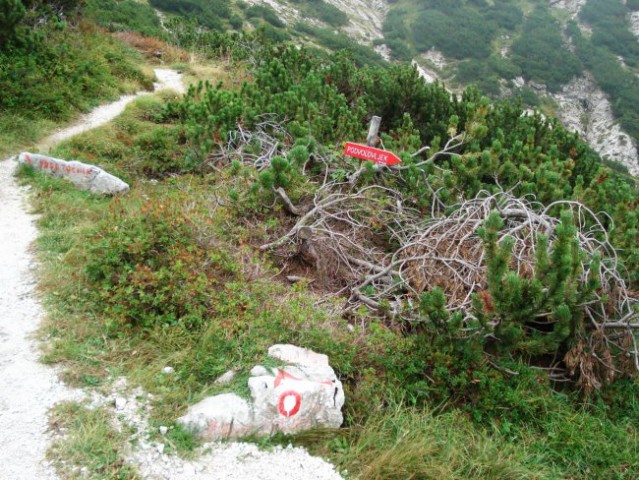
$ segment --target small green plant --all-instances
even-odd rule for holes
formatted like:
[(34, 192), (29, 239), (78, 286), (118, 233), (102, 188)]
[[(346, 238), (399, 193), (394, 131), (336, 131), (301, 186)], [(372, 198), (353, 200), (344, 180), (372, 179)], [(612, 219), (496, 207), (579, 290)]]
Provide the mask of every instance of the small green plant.
[(20, 0), (0, 0), (0, 45), (14, 38), (17, 27), (26, 14), (26, 10), (23, 4)]
[(122, 431), (115, 430), (110, 422), (109, 413), (103, 409), (90, 409), (78, 403), (69, 402), (60, 404), (55, 407), (50, 421), (54, 431), (59, 430), (64, 432), (62, 437), (55, 440), (48, 453), (48, 457), (53, 461), (61, 475), (67, 478), (77, 478), (75, 472), (81, 468), (86, 469), (87, 474), (82, 477), (94, 480), (136, 480), (140, 478), (134, 468), (126, 463), (121, 454), (121, 450), (128, 439), (128, 433), (126, 428)]

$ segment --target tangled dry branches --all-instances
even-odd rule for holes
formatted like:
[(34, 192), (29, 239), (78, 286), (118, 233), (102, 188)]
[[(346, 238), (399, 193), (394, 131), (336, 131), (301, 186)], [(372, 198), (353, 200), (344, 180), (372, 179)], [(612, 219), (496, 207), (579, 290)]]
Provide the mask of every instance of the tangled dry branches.
[[(575, 338), (571, 348), (555, 360), (550, 376), (565, 378), (566, 372), (588, 390), (596, 388), (622, 371), (639, 370), (639, 355), (634, 330), (639, 329), (639, 301), (630, 294), (621, 265), (602, 221), (606, 213), (594, 212), (579, 202), (562, 201), (543, 206), (533, 195), (521, 198), (503, 190), (496, 193), (481, 192), (475, 197), (452, 207), (443, 203), (424, 177), (424, 188), (429, 192), (433, 205), (430, 218), (424, 219), (421, 213), (411, 208), (412, 203), (399, 190), (380, 185), (358, 186), (358, 173), (345, 182), (329, 182), (330, 157), (316, 159), (325, 165), (323, 177), (311, 204), (295, 206), (282, 189), (274, 190), (287, 211), (296, 218), (295, 224), (281, 237), (260, 247), (285, 259), (285, 263), (295, 260), (311, 266), (315, 274), (314, 282), (335, 292), (346, 293), (348, 300), (344, 313), (365, 306), (374, 316), (411, 321), (418, 316), (417, 307), (421, 294), (437, 287), (444, 292), (449, 312), (461, 314), (465, 326), (478, 323), (472, 297), (484, 295), (488, 289), (485, 245), (478, 233), (492, 212), (497, 211), (504, 222), (498, 236), (500, 242), (509, 237), (513, 243), (510, 269), (525, 280), (536, 277), (536, 251), (539, 235), (545, 236), (552, 248), (560, 221), (557, 215), (560, 210), (570, 210), (576, 229), (576, 244), (581, 253), (576, 282), (584, 286), (593, 276), (600, 284), (593, 297), (585, 298), (576, 306), (582, 311), (588, 333)], [(253, 132), (246, 132), (240, 124), (217, 155), (225, 160), (237, 158), (259, 170), (268, 167), (273, 156), (284, 154), (286, 132), (273, 118), (265, 117)], [(464, 139), (462, 135), (451, 139), (442, 150), (413, 166), (431, 165), (438, 157), (452, 155)], [(390, 168), (385, 174), (400, 177), (404, 167)], [(531, 322), (551, 316), (553, 312), (540, 312)], [(469, 335), (475, 335), (471, 328), (462, 328)], [(597, 255), (602, 262), (590, 262)]]
[[(417, 212), (408, 209), (399, 191), (375, 185), (349, 191), (346, 184), (327, 184), (317, 191), (312, 206), (283, 237), (261, 247), (284, 256), (302, 255), (305, 261), (315, 267), (318, 276), (331, 280), (334, 286), (350, 292), (348, 310), (364, 305), (376, 314), (409, 319), (414, 312), (413, 306), (421, 293), (439, 287), (444, 291), (450, 312), (460, 312), (468, 323), (474, 318), (472, 296), (487, 291), (485, 247), (477, 232), (492, 212), (497, 211), (505, 222), (499, 234), (500, 241), (508, 237), (514, 239), (511, 268), (523, 278), (533, 278), (535, 274), (535, 251), (539, 234), (546, 235), (552, 247), (559, 220), (553, 213), (560, 208), (572, 210), (577, 233), (578, 246), (583, 253), (578, 282), (583, 285), (595, 274), (601, 285), (593, 297), (579, 305), (589, 323), (586, 328), (593, 333), (579, 342), (562, 360), (573, 375), (578, 377), (586, 389), (598, 387), (604, 379), (618, 372), (610, 358), (612, 350), (619, 351), (639, 369), (638, 354), (632, 329), (639, 329), (637, 302), (629, 293), (615, 250), (610, 243), (599, 216), (578, 202), (564, 201), (545, 206), (532, 197), (518, 198), (507, 192), (492, 194), (483, 191), (476, 198), (458, 204), (451, 215), (421, 220)], [(599, 254), (603, 261), (597, 264), (598, 271), (590, 272), (592, 256)]]
[(259, 116), (260, 120), (253, 129), (248, 130), (240, 122), (234, 131), (230, 132), (224, 143), (218, 143), (217, 147), (209, 159), (209, 164), (214, 165), (218, 163), (238, 160), (243, 163), (253, 165), (256, 169), (261, 170), (269, 166), (272, 158), (285, 152), (285, 145), (290, 143), (291, 138), (287, 131), (274, 115), (264, 114)]

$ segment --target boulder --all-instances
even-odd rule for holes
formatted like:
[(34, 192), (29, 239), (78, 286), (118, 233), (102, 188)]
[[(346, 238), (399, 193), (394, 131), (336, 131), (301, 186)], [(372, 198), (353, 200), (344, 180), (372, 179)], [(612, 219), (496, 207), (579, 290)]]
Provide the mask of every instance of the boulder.
[(18, 155), (17, 159), (18, 163), (30, 165), (33, 167), (53, 176), (65, 178), (75, 184), (78, 188), (99, 194), (110, 195), (127, 192), (129, 189), (129, 185), (120, 179), (108, 173), (96, 166), (76, 161), (67, 161), (43, 155), (25, 152)]
[(187, 429), (197, 433), (204, 438), (211, 439), (235, 438), (253, 434), (253, 417), (251, 408), (247, 401), (235, 394), (228, 393), (209, 397), (191, 407), (186, 415), (180, 418), (179, 422)]
[(247, 436), (268, 436), (279, 432), (289, 434), (316, 428), (339, 428), (343, 422), (342, 409), (345, 399), (342, 385), (329, 364), (328, 356), (291, 345), (273, 345), (268, 353), (271, 358), (281, 361), (284, 365), (276, 368), (269, 368), (259, 365), (253, 368), (248, 383), (251, 398), (250, 402), (230, 393), (210, 397), (191, 407), (186, 414), (177, 421), (186, 428), (207, 440), (217, 440)]

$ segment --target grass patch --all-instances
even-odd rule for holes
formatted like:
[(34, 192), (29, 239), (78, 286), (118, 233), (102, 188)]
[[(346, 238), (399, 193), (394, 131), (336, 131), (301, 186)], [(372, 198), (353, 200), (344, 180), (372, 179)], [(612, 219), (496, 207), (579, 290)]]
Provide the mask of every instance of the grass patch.
[(53, 130), (55, 126), (55, 122), (46, 120), (35, 120), (29, 119), (19, 114), (4, 114), (0, 113), (0, 158), (4, 159), (8, 156), (14, 154), (20, 149), (27, 145), (33, 145), (41, 138)]
[(110, 413), (103, 409), (89, 409), (79, 403), (67, 402), (56, 406), (52, 412), (50, 421), (51, 427), (54, 431), (64, 431), (63, 436), (55, 440), (48, 453), (49, 458), (53, 460), (59, 473), (66, 479), (74, 479), (79, 478), (95, 480), (136, 480), (140, 478), (134, 468), (124, 463), (121, 450), (127, 439), (128, 431), (119, 432), (110, 425)]
[(334, 450), (340, 453), (332, 457), (338, 465), (344, 466), (353, 477), (370, 480), (405, 479), (457, 479), (461, 480), (480, 479), (509, 480), (522, 479), (537, 480), (562, 478), (564, 472), (551, 466), (544, 455), (531, 451), (523, 441), (512, 442), (509, 438), (478, 428), (457, 412), (434, 415), (429, 412), (394, 405), (388, 412), (378, 412), (372, 415), (363, 426), (341, 441), (334, 443)]
[(140, 1), (130, 0), (87, 0), (85, 10), (86, 14), (100, 25), (107, 28), (112, 31), (134, 31), (146, 35), (161, 36), (162, 32), (161, 24), (159, 18), (153, 8), (149, 5)]

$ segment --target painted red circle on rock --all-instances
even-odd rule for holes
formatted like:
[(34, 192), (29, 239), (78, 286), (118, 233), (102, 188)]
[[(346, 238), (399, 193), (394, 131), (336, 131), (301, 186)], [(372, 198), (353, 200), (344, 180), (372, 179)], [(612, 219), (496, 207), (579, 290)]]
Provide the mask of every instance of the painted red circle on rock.
[(280, 414), (286, 417), (290, 417), (298, 413), (300, 409), (302, 400), (301, 396), (298, 392), (294, 391), (286, 391), (280, 395), (278, 407), (278, 410)]

